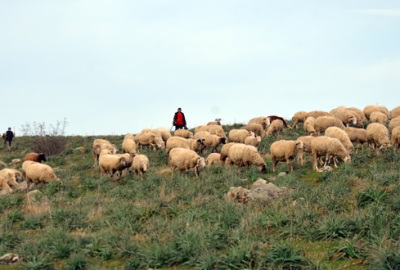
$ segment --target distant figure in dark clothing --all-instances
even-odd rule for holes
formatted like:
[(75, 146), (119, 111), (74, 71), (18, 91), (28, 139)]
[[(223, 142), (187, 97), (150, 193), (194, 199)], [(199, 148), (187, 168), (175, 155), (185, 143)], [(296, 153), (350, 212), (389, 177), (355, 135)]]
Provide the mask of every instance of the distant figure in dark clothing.
[(186, 120), (184, 115), (181, 111), (181, 108), (178, 108), (178, 110), (175, 114), (173, 120), (173, 126), (175, 126), (175, 130), (182, 129), (186, 126)]
[(11, 152), (11, 143), (13, 139), (14, 135), (14, 134), (11, 130), (11, 128), (8, 128), (8, 130), (5, 135), (4, 138), (4, 142), (7, 146), (7, 151), (10, 152)]

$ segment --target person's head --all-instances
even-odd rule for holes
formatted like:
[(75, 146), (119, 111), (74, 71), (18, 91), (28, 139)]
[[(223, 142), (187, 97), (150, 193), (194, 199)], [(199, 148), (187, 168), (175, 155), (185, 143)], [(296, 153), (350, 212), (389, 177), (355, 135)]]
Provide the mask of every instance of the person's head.
[(178, 112), (180, 113), (181, 112), (181, 108), (178, 108)]
[(8, 130), (11, 131), (11, 127), (9, 127)]

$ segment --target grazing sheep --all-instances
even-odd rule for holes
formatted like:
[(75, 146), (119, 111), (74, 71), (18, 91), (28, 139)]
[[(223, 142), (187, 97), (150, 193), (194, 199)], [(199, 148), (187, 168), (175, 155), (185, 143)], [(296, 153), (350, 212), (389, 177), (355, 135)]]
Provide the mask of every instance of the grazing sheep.
[(262, 140), (263, 139), (259, 136), (253, 137), (255, 136), (250, 136), (246, 137), (244, 144), (249, 145), (251, 145), (257, 148), (260, 144)]
[(392, 119), (389, 124), (389, 133), (392, 134), (393, 129), (398, 126), (400, 126), (400, 117), (396, 117), (398, 118), (392, 118)]
[(170, 155), (169, 157), (171, 165), (172, 178), (173, 180), (175, 168), (178, 168), (178, 176), (182, 170), (186, 170), (186, 176), (187, 178), (188, 169), (193, 169), (193, 170), (198, 178), (199, 174), (199, 171), (200, 167), (205, 167), (205, 160), (196, 153), (194, 151), (181, 148), (175, 148), (170, 151)]
[(271, 135), (275, 132), (279, 134), (279, 132), (283, 130), (283, 122), (280, 120), (276, 120), (274, 121), (273, 121), (268, 129), (267, 133), (265, 134), (267, 135)]
[(350, 110), (357, 118), (357, 122), (360, 127), (364, 127), (364, 125), (363, 123), (368, 121), (363, 111), (357, 108), (353, 107), (347, 109)]
[(206, 131), (209, 132), (210, 126), (197, 126), (195, 129), (195, 134), (198, 132), (202, 131)]
[(348, 135), (351, 142), (356, 142), (357, 144), (357, 149), (356, 153), (358, 153), (359, 149), (359, 147), (360, 143), (363, 151), (363, 144), (367, 142), (367, 132), (365, 129), (359, 128), (348, 127), (344, 129), (346, 130), (345, 131)]
[[(108, 173), (110, 173), (111, 178), (112, 180), (115, 172), (119, 172), (120, 178), (122, 175), (122, 171), (128, 167), (127, 163), (127, 159), (123, 156), (111, 155), (102, 155), (99, 160), (99, 165), (102, 177)], [(29, 169), (32, 165), (27, 168)], [(119, 177), (118, 180), (120, 179)]]
[(209, 133), (214, 135), (218, 135), (216, 136), (227, 138), (223, 129), (222, 126), (216, 125), (211, 125), (213, 126), (209, 126)]
[(226, 143), (228, 144), (223, 145), (222, 149), (221, 147), (220, 160), (223, 162), (221, 163), (222, 165), (226, 162), (227, 162), (229, 150), (232, 146), (236, 144), (237, 143), (232, 142), (230, 143)]
[[(204, 139), (203, 143), (205, 147), (211, 147), (214, 149), (211, 151), (215, 152), (214, 151), (218, 153), (217, 147), (221, 144), (225, 144), (226, 142), (226, 138), (224, 137), (220, 137), (216, 135), (212, 134), (210, 134), (205, 136), (201, 139)], [(201, 152), (203, 150), (202, 148)]]
[(336, 127), (328, 127), (325, 132), (325, 136), (338, 139), (344, 146), (349, 152), (354, 151), (354, 147), (346, 131)]
[(190, 150), (192, 150), (199, 153), (202, 149), (204, 145), (204, 141), (205, 139), (188, 139), (186, 140), (189, 146)]
[(393, 119), (399, 116), (400, 116), (400, 106), (398, 106), (391, 111), (391, 118)]
[(281, 140), (273, 143), (270, 148), (271, 156), (273, 164), (273, 171), (275, 174), (276, 170), (277, 162), (282, 161), (280, 162), (286, 161), (288, 168), (289, 171), (289, 167), (293, 173), (293, 159), (296, 158), (297, 154), (298, 154), (298, 150), (303, 150), (304, 152), (304, 143), (301, 141), (297, 141)]
[(128, 172), (128, 170), (130, 174), (132, 173), (131, 168), (134, 158), (137, 154), (135, 153), (129, 154), (131, 153), (127, 153), (123, 154), (117, 154), (116, 156), (120, 157), (124, 157), (126, 160), (126, 169), (121, 172), (121, 176), (126, 175)]
[(263, 128), (260, 124), (251, 123), (249, 124), (245, 127), (245, 131), (246, 130), (250, 132), (254, 132), (257, 136), (265, 136), (265, 132)]
[[(319, 171), (317, 162), (320, 157), (326, 156), (325, 165), (329, 162), (331, 156), (335, 157), (339, 156), (343, 159), (345, 163), (351, 162), (351, 158), (347, 151), (343, 145), (338, 139), (324, 136), (314, 138), (311, 143), (311, 147), (313, 158), (313, 170)], [(335, 166), (337, 169), (336, 159), (334, 159)]]
[(35, 153), (30, 153), (25, 156), (24, 161), (34, 161), (40, 163), (43, 161), (45, 162), (47, 161), (45, 155), (46, 154), (40, 153), (41, 154)]
[(255, 137), (253, 132), (250, 132), (246, 130), (238, 129), (232, 129), (229, 133), (229, 142), (245, 143), (245, 139), (248, 137)]
[(326, 129), (330, 127), (335, 126), (344, 130), (345, 128), (342, 121), (339, 119), (335, 117), (329, 116), (323, 116), (316, 118), (314, 126), (315, 130), (317, 133), (317, 135), (320, 135), (320, 133), (325, 131)]
[(144, 177), (144, 173), (146, 173), (149, 168), (149, 160), (147, 156), (140, 154), (141, 155), (136, 155), (133, 160), (132, 166), (131, 166), (130, 170), (134, 169), (133, 170), (138, 177), (139, 172), (141, 176), (142, 181)]
[(134, 140), (132, 139), (124, 139), (122, 143), (122, 153), (128, 153), (132, 154), (137, 153), (136, 144)]
[(152, 129), (153, 128), (146, 128), (144, 129), (139, 133), (144, 134), (150, 132)]
[(193, 133), (188, 130), (183, 129), (179, 129), (175, 131), (174, 136), (176, 136), (188, 139), (192, 139), (193, 137)]
[(221, 165), (222, 161), (220, 159), (220, 154), (218, 153), (212, 153), (209, 155), (208, 156), (206, 160), (207, 166), (208, 168), (211, 167), (212, 164)]
[(12, 192), (12, 190), (9, 185), (8, 185), (6, 180), (2, 177), (0, 177), (0, 190), (7, 190), (11, 192)]
[(166, 165), (168, 165), (168, 159), (170, 151), (175, 148), (181, 148), (185, 149), (190, 150), (190, 147), (187, 140), (181, 137), (172, 137), (167, 141), (166, 148)]
[(316, 133), (315, 128), (314, 129), (315, 123), (315, 118), (313, 117), (307, 117), (306, 121), (305, 121), (303, 126), (305, 131), (306, 131), (307, 135), (314, 135), (315, 137)]
[(52, 168), (50, 166), (39, 163), (35, 163), (30, 165), (26, 168), (26, 174), (27, 190), (29, 191), (31, 182), (36, 184), (36, 185), (41, 182), (43, 187), (51, 181), (57, 181), (61, 182), (54, 173)]
[(306, 119), (307, 113), (308, 112), (302, 111), (298, 111), (300, 112), (296, 112), (292, 118), (292, 120), (296, 120), (295, 121), (292, 127), (293, 129), (295, 126), (297, 130), (298, 126), (298, 123), (302, 122), (303, 124)]
[(10, 169), (4, 169), (0, 171), (0, 177), (4, 178), (9, 186), (11, 187), (11, 186), (15, 187), (18, 186), (18, 183), (17, 183), (14, 171), (13, 171)]
[(377, 105), (369, 105), (365, 107), (363, 111), (367, 119), (370, 120), (371, 114), (374, 112), (380, 112), (386, 115), (389, 121), (391, 119), (390, 114), (390, 113), (386, 107)]
[(96, 146), (96, 145), (101, 144), (110, 144), (111, 146), (111, 142), (107, 140), (101, 139), (95, 139), (93, 143), (93, 148), (97, 147)]
[(268, 116), (268, 118), (270, 122), (271, 123), (276, 120), (281, 120), (283, 122), (283, 126), (284, 128), (288, 128), (291, 129), (291, 128), (287, 123), (284, 118), (274, 115), (270, 115), (272, 116)]
[(329, 116), (329, 113), (325, 111), (321, 111), (315, 110), (317, 111), (313, 111), (309, 112), (306, 116), (306, 120), (309, 117), (314, 117), (316, 120), (318, 117), (325, 116)]
[(26, 178), (26, 170), (28, 166), (32, 164), (37, 163), (38, 162), (32, 161), (24, 161), (22, 165), (22, 175), (25, 180)]
[(215, 121), (211, 122), (209, 122), (208, 121), (207, 126), (214, 125), (221, 125), (221, 120), (223, 119), (220, 118), (216, 118)]
[(165, 128), (161, 127), (157, 128), (157, 129), (161, 134), (161, 136), (162, 138), (166, 145), (167, 140), (171, 137), (171, 134), (169, 130)]
[(159, 137), (154, 134), (150, 132), (142, 134), (138, 134), (135, 136), (135, 140), (134, 140), (137, 146), (137, 149), (141, 144), (141, 146), (145, 145), (144, 146), (148, 145), (153, 147), (153, 152), (157, 151), (156, 150), (156, 146), (161, 149), (164, 149), (165, 147), (164, 141), (161, 138), (161, 136)]
[(335, 114), (334, 116), (342, 121), (344, 125), (347, 125), (347, 128), (351, 122), (353, 125), (357, 125), (357, 118), (353, 112), (349, 110), (345, 109), (338, 109)]
[(117, 154), (118, 150), (117, 148), (110, 144), (102, 143), (100, 144), (98, 144), (93, 148), (92, 153), (93, 151), (94, 163), (93, 167), (94, 169), (97, 165), (97, 162), (99, 158), (99, 156), (102, 150), (106, 149), (111, 151), (112, 154)]
[(124, 140), (129, 139), (134, 140), (134, 135), (130, 134), (126, 134), (124, 137)]
[(13, 171), (16, 181), (19, 182), (23, 181), (24, 179), (22, 175), (22, 173), (17, 170), (13, 169), (11, 169), (9, 170)]
[(270, 124), (270, 121), (268, 117), (255, 117), (257, 118), (253, 118), (249, 120), (248, 124), (254, 123), (255, 124), (260, 124), (263, 128), (266, 131)]
[[(237, 165), (239, 169), (244, 166), (248, 169), (250, 164), (252, 164), (258, 167), (262, 174), (266, 172), (266, 164), (257, 151), (257, 150), (254, 146), (239, 144), (235, 144), (230, 147), (228, 154), (230, 169), (232, 170), (233, 165)], [(221, 160), (222, 158), (222, 154), (220, 158)], [(280, 120), (275, 120), (278, 121)]]
[(387, 125), (386, 124), (388, 120), (388, 119), (387, 115), (381, 112), (372, 112), (370, 115), (370, 122), (373, 123), (379, 123), (383, 125)]
[(300, 149), (300, 153), (298, 155), (297, 159), (298, 164), (303, 165), (303, 156), (304, 152), (312, 153), (311, 152), (311, 144), (312, 140), (316, 137), (312, 136), (304, 136), (297, 138), (297, 141), (302, 141), (304, 144), (304, 149)]
[[(371, 123), (373, 124), (369, 124), (366, 131), (367, 131), (367, 141), (369, 145), (373, 144), (372, 145), (377, 155), (379, 155), (380, 154), (379, 149), (385, 148), (385, 151), (388, 147), (392, 147), (391, 146), (389, 142), (389, 133), (388, 129), (384, 125), (377, 123)], [(378, 149), (379, 144), (381, 147)]]
[(393, 145), (394, 149), (394, 151), (397, 151), (397, 148), (400, 144), (400, 126), (395, 127), (392, 131), (392, 137), (391, 144)]

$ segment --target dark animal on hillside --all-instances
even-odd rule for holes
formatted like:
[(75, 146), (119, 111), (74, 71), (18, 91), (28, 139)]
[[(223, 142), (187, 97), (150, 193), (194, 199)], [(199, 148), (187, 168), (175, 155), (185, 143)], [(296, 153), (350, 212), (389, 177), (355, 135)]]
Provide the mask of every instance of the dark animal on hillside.
[(291, 128), (286, 122), (284, 119), (284, 118), (274, 115), (268, 116), (269, 120), (270, 118), (270, 122), (271, 124), (274, 120), (278, 120), (278, 119), (282, 121), (284, 126), (284, 128)]
[(26, 155), (24, 159), (26, 161), (33, 161), (41, 163), (42, 161), (46, 162), (47, 161), (45, 155), (46, 154), (40, 153), (41, 154), (34, 153), (30, 153)]

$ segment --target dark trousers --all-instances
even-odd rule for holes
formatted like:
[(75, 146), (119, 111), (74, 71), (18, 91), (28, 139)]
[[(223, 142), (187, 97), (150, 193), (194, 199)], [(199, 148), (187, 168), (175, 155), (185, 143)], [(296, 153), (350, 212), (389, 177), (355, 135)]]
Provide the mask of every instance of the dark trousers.
[(184, 128), (184, 125), (175, 125), (175, 130), (182, 129)]

